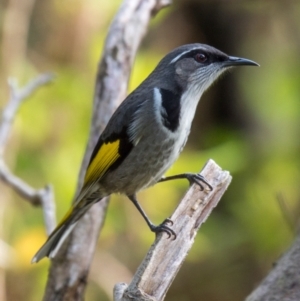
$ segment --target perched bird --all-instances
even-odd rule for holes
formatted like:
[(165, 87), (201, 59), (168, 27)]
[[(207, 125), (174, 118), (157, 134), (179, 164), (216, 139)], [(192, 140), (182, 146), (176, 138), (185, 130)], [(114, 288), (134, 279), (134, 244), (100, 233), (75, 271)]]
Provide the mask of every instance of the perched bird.
[(234, 66), (249, 65), (259, 66), (255, 62), (247, 59), (230, 56), (210, 46), (202, 44), (188, 44), (177, 48), (165, 56), (151, 74), (125, 99), (112, 116), (94, 148), (85, 176), (83, 186), (74, 203), (67, 214), (33, 258), (31, 262), (37, 262), (45, 256), (54, 257), (67, 236), (72, 230), (78, 221), (93, 204), (114, 193), (126, 194), (140, 212), (153, 232), (166, 232), (169, 236), (173, 235), (176, 239), (176, 234), (167, 224), (173, 222), (167, 219), (161, 224), (156, 226), (149, 220), (137, 201), (136, 193), (158, 182), (174, 179), (185, 178), (192, 182), (198, 183), (201, 188), (205, 185), (212, 189), (210, 185), (201, 175), (188, 173), (163, 178), (164, 173), (169, 169), (178, 157), (186, 143), (198, 103), (204, 91), (226, 70)]

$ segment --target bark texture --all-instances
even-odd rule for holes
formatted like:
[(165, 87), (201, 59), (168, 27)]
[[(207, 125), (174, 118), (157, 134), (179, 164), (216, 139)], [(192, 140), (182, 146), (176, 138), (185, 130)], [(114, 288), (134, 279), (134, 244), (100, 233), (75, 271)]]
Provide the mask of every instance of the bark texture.
[(290, 249), (280, 258), (271, 271), (261, 283), (246, 299), (246, 301), (300, 301), (300, 237), (299, 233), (296, 239)]

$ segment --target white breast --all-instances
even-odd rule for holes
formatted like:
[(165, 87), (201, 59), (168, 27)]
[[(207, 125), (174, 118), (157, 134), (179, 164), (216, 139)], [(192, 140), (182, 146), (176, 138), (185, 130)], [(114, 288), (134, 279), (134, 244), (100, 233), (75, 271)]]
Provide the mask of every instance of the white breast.
[(161, 110), (163, 109), (161, 104), (162, 100), (160, 92), (158, 88), (154, 88), (154, 109), (157, 121), (161, 124), (162, 130), (165, 131), (167, 137), (174, 140), (174, 146), (172, 151), (169, 157), (168, 164), (163, 172), (164, 173), (170, 168), (177, 159), (184, 147), (187, 141), (190, 132), (191, 126), (195, 113), (198, 103), (202, 94), (202, 92), (198, 85), (190, 88), (182, 95), (181, 102), (181, 107), (179, 127), (173, 132), (171, 131), (162, 124)]

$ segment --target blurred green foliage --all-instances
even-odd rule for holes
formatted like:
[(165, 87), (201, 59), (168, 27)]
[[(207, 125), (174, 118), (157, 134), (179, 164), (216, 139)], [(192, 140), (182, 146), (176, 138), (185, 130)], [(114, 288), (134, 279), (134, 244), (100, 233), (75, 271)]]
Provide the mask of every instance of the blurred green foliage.
[[(178, 161), (167, 174), (173, 174), (185, 171), (197, 172), (209, 158), (214, 159), (222, 168), (231, 171), (233, 181), (221, 202), (201, 229), (187, 260), (171, 288), (166, 300), (180, 301), (187, 300), (242, 300), (271, 268), (281, 253), (288, 248), (296, 231), (299, 211), (299, 160), (300, 96), (299, 49), (300, 3), (286, 1), (283, 9), (281, 2), (245, 1), (232, 1), (227, 5), (218, 2), (177, 0), (171, 8), (166, 9), (153, 20), (150, 30), (138, 54), (130, 83), (130, 90), (134, 89), (153, 69), (161, 57), (174, 47), (184, 43), (218, 41), (213, 45), (226, 51), (232, 49), (234, 55), (246, 56), (260, 63), (261, 67), (235, 70), (214, 86), (201, 101), (188, 145)], [(15, 122), (5, 156), (14, 173), (34, 187), (42, 187), (47, 183), (54, 185), (58, 218), (67, 211), (75, 190), (78, 174), (88, 135), (96, 70), (108, 27), (121, 1), (81, 1), (23, 1), (7, 0), (0, 4), (1, 39), (0, 44), (2, 50), (0, 84), (2, 95), (0, 107), (4, 107), (8, 98), (7, 76), (16, 76), (23, 84), (38, 73), (51, 70), (57, 75), (54, 83), (39, 90), (21, 108)], [(0, 183), (0, 239), (8, 244), (8, 250), (2, 249), (10, 259), (6, 265), (0, 264), (0, 300), (39, 300), (43, 294), (49, 262), (45, 260), (34, 266), (29, 260), (46, 238), (41, 210), (31, 206)], [(129, 274), (134, 272), (153, 240), (153, 235), (130, 202), (121, 196), (113, 196), (103, 231), (99, 240), (97, 254), (111, 254), (117, 269), (113, 270), (100, 259), (92, 265), (102, 268), (92, 272), (86, 300), (110, 300), (113, 283), (124, 281), (119, 270), (126, 268)], [(138, 194), (142, 204), (154, 222), (159, 223), (171, 213), (187, 188), (187, 183), (182, 180), (158, 185)], [(215, 118), (214, 112), (221, 109), (213, 100), (217, 95), (229, 99), (238, 96), (239, 106), (236, 110), (240, 119), (248, 121), (245, 128)], [(191, 6), (195, 15), (204, 11), (210, 20), (219, 21), (222, 27), (212, 26), (209, 38), (206, 29), (191, 17)], [(97, 274), (104, 274), (111, 282), (104, 281)], [(228, 83), (228, 89), (223, 93), (222, 83)], [(22, 16), (19, 23), (15, 21), (18, 14)], [(222, 107), (233, 106), (229, 101)], [(230, 90), (236, 85), (237, 91)]]

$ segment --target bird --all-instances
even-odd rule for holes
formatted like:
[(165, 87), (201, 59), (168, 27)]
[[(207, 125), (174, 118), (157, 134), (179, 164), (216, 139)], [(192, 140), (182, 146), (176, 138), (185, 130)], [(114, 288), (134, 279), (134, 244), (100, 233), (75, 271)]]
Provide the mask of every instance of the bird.
[(86, 213), (91, 206), (105, 197), (115, 193), (124, 194), (129, 198), (141, 214), (147, 223), (151, 231), (155, 233), (164, 232), (170, 237), (176, 238), (176, 234), (171, 228), (173, 222), (169, 218), (159, 225), (154, 225), (149, 219), (139, 204), (136, 196), (138, 192), (159, 182), (177, 179), (187, 179), (191, 184), (196, 182), (203, 190), (205, 185), (210, 190), (214, 189), (200, 174), (184, 173), (168, 177), (164, 177), (165, 172), (170, 168), (179, 156), (187, 141), (196, 109), (202, 95), (221, 74), (233, 67), (246, 65), (259, 66), (255, 61), (228, 55), (213, 47), (205, 44), (195, 43), (181, 46), (168, 53), (158, 64), (152, 72), (134, 91), (130, 93), (115, 111), (100, 136), (91, 155), (84, 179), (84, 183), (71, 208), (32, 259), (32, 262), (37, 262), (44, 257), (54, 258), (65, 240), (81, 217)]

